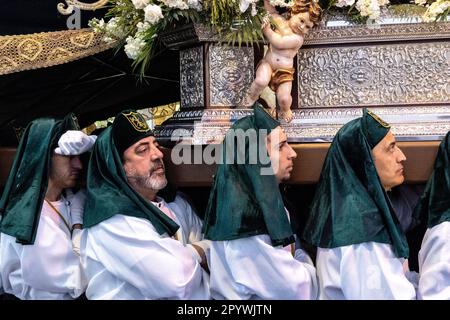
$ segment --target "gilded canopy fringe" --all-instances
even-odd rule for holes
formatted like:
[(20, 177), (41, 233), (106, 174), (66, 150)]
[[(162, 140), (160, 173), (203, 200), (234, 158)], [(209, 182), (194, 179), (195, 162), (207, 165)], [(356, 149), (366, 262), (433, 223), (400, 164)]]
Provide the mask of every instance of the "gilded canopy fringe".
[(39, 33), (22, 35), (4, 36), (0, 36), (0, 75), (33, 69), (43, 68), (66, 63), (86, 57), (104, 51), (113, 47), (116, 43), (105, 43), (102, 39), (103, 35), (98, 33), (89, 28), (82, 29)]

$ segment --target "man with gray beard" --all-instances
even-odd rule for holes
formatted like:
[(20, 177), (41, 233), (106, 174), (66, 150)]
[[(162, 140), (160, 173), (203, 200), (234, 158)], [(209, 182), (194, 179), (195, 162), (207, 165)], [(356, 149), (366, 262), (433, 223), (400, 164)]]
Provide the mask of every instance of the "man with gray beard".
[(89, 281), (86, 293), (87, 299), (209, 299), (209, 278), (206, 258), (209, 247), (209, 240), (202, 240), (202, 222), (188, 203), (180, 194), (165, 200), (156, 194), (167, 185), (162, 153), (151, 130), (142, 115), (132, 110), (126, 110), (117, 115), (112, 126), (106, 129), (99, 137), (93, 151), (88, 170), (87, 191), (87, 199), (85, 207), (84, 226), (81, 242), (82, 263)]

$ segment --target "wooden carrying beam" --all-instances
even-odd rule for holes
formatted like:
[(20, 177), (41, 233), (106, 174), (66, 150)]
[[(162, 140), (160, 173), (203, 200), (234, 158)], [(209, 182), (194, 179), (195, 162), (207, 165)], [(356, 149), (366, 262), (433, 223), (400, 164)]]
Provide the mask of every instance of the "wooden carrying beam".
[[(440, 141), (428, 141), (426, 142), (398, 142), (399, 146), (405, 154), (407, 158), (404, 168), (406, 183), (422, 183), (427, 181), (432, 171), (437, 151)], [(294, 162), (294, 169), (289, 183), (294, 184), (312, 184), (317, 183), (327, 151), (329, 147), (330, 143), (310, 143), (306, 144), (291, 144), (298, 155)], [(163, 149), (166, 161), (168, 177), (172, 182), (181, 187), (210, 186), (215, 170), (215, 165), (199, 164), (186, 164), (176, 165), (171, 162), (171, 149)], [(0, 185), (4, 187), (15, 153), (15, 149), (11, 148), (0, 148)]]
[[(429, 141), (427, 142), (398, 142), (399, 146), (405, 154), (407, 158), (404, 169), (405, 175), (405, 181), (408, 183), (423, 183), (427, 181), (432, 171), (438, 147), (440, 142), (438, 141)], [(294, 168), (289, 183), (294, 184), (313, 184), (318, 182), (323, 163), (330, 144), (328, 143), (310, 143), (306, 144), (290, 144), (297, 153), (297, 157), (294, 162)], [(169, 179), (179, 186), (210, 186), (215, 170), (215, 165), (197, 164), (189, 164), (175, 165), (169, 161), (171, 150), (166, 149), (164, 152), (167, 165)]]

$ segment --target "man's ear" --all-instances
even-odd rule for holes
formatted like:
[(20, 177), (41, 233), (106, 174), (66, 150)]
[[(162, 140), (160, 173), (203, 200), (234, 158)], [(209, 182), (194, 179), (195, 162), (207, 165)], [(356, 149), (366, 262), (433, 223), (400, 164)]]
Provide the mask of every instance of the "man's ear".
[(270, 135), (268, 134), (265, 139), (266, 143), (266, 149), (269, 155), (271, 154), (271, 149), (272, 147)]

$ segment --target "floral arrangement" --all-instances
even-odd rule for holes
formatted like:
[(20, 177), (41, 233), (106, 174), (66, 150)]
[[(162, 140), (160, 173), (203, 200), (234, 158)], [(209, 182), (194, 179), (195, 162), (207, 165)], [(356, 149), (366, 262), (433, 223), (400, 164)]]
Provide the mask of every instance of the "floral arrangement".
[(321, 5), (325, 10), (330, 11), (335, 10), (347, 15), (352, 21), (363, 23), (375, 23), (379, 22), (382, 10), (389, 10), (394, 14), (399, 16), (408, 17), (414, 16), (419, 17), (425, 22), (433, 22), (446, 19), (449, 13), (450, 7), (450, 0), (320, 0)]
[(117, 41), (120, 49), (123, 45), (125, 52), (129, 58), (134, 60), (134, 66), (140, 66), (142, 75), (151, 58), (155, 54), (154, 50), (158, 47), (158, 35), (165, 31), (170, 30), (187, 23), (203, 23), (210, 26), (212, 31), (220, 35), (221, 39), (230, 43), (243, 42), (250, 44), (263, 39), (261, 28), (264, 15), (263, 0), (130, 0), (110, 0), (108, 13), (105, 17), (108, 21), (93, 19), (89, 24), (95, 31), (104, 33), (104, 40), (108, 42)]
[[(95, 19), (90, 21), (90, 26), (96, 31), (104, 33), (104, 40), (108, 42), (114, 41), (118, 43), (118, 48), (124, 47), (125, 52), (130, 59), (134, 60), (134, 67), (139, 66), (143, 75), (158, 43), (158, 35), (181, 25), (193, 22), (208, 25), (220, 38), (229, 43), (243, 43), (250, 44), (265, 40), (261, 28), (266, 15), (263, 0), (110, 0), (108, 3), (109, 9), (106, 17), (107, 21)], [(422, 16), (422, 21), (429, 22), (447, 19), (450, 9), (450, 0), (318, 0), (325, 13), (335, 11), (340, 12), (349, 17), (354, 21), (362, 23), (378, 23), (382, 10), (390, 10), (400, 15), (407, 16)], [(269, 0), (270, 4), (282, 10), (288, 9), (293, 5), (295, 0)]]

